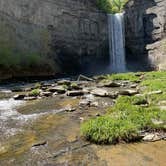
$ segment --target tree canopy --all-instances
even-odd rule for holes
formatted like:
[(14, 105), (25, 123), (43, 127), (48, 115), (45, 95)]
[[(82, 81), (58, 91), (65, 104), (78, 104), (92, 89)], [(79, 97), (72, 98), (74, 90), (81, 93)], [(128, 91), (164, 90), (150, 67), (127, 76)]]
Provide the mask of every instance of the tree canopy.
[(123, 11), (123, 9), (124, 5), (129, 1), (127, 0), (98, 0), (98, 2), (97, 2), (100, 9), (101, 9), (106, 12), (116, 14), (114, 13), (119, 13)]

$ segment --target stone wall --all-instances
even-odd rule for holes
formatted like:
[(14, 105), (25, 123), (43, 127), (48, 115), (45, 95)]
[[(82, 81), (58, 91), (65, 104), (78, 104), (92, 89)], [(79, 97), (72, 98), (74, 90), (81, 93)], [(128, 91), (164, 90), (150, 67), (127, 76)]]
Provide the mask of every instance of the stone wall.
[[(67, 72), (76, 71), (85, 65), (89, 65), (96, 60), (100, 61), (107, 58), (108, 52), (107, 18), (105, 14), (101, 13), (96, 6), (96, 0), (0, 0), (0, 53), (4, 50), (10, 50), (13, 54), (13, 60), (17, 54), (17, 58), (21, 57), (21, 61), (22, 67), (33, 57), (32, 55), (36, 56), (40, 62), (39, 67), (33, 66), (32, 72), (30, 70), (19, 72), (12, 71), (12, 75), (18, 75), (22, 76), (27, 75), (47, 75)], [(0, 73), (2, 73), (1, 68)]]
[(166, 0), (129, 0), (129, 1), (126, 5), (125, 9), (126, 29), (126, 41), (127, 59), (130, 60), (134, 61), (135, 60), (141, 62), (140, 65), (147, 65), (143, 67), (146, 67), (149, 65), (152, 67), (159, 68), (161, 67), (166, 69), (166, 54), (165, 50), (166, 46), (166, 42), (164, 42), (164, 40), (166, 36)]

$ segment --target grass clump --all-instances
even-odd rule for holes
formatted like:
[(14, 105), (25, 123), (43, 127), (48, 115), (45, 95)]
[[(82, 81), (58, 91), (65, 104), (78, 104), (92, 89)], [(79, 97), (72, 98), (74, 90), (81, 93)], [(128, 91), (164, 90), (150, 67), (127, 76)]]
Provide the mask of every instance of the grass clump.
[(142, 130), (166, 130), (166, 126), (163, 124), (154, 124), (152, 119), (164, 121), (166, 124), (166, 112), (155, 107), (151, 107), (147, 108), (136, 104), (146, 99), (143, 97), (130, 97), (122, 96), (120, 97), (119, 97), (114, 107), (109, 109), (107, 115), (94, 119), (86, 121), (81, 127), (81, 132), (84, 137), (88, 140), (97, 143), (103, 144), (107, 143), (112, 144), (124, 141), (127, 142), (133, 141), (139, 139), (139, 132)]
[(141, 90), (145, 93), (152, 91), (155, 91), (160, 90), (165, 91), (166, 89), (166, 72), (149, 72), (145, 74), (144, 75), (143, 79), (140, 85)]
[(105, 116), (94, 119), (92, 119), (84, 123), (81, 127), (81, 132), (84, 137), (88, 140), (92, 141), (96, 143), (105, 144), (112, 143), (116, 143), (122, 140), (126, 141), (127, 142), (133, 139), (133, 137), (137, 137), (138, 134), (135, 126), (129, 121), (124, 121), (121, 119), (114, 119), (113, 117), (109, 116)]
[(138, 75), (134, 73), (121, 73), (119, 74), (115, 74), (107, 75), (103, 81), (114, 80), (112, 81), (117, 80), (128, 80), (132, 82), (136, 82), (140, 80), (140, 79), (139, 75)]
[(36, 96), (40, 95), (40, 89), (34, 89), (28, 94), (31, 96)]

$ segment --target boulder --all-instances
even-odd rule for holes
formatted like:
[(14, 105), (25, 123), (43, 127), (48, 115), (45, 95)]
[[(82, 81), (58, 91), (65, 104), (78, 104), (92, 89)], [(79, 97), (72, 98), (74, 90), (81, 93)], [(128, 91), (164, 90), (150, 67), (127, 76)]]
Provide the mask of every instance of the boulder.
[(23, 100), (26, 95), (24, 94), (15, 94), (17, 95), (13, 96), (14, 100)]

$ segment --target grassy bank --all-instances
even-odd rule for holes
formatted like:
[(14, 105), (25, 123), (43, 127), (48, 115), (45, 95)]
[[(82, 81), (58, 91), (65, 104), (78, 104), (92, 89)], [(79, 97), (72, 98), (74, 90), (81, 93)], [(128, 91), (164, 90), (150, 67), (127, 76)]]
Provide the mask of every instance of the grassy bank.
[[(166, 131), (166, 111), (161, 109), (159, 103), (164, 102), (164, 100), (166, 105), (166, 72), (152, 72), (148, 73), (129, 73), (125, 74), (109, 75), (105, 77), (104, 82), (111, 80), (128, 80), (132, 82), (139, 82), (138, 87), (141, 95), (137, 96), (119, 96), (114, 106), (108, 109), (108, 113), (105, 115), (97, 118), (91, 119), (82, 124), (81, 128), (81, 132), (84, 137), (85, 138), (90, 141), (101, 144), (112, 144), (120, 142), (129, 142), (134, 141), (140, 139), (140, 132), (144, 130), (147, 131)], [(156, 90), (161, 91), (161, 93), (149, 93)], [(161, 123), (154, 123), (156, 122), (163, 122)]]

